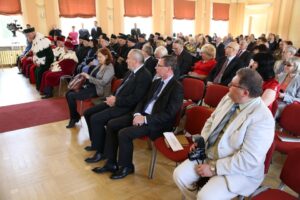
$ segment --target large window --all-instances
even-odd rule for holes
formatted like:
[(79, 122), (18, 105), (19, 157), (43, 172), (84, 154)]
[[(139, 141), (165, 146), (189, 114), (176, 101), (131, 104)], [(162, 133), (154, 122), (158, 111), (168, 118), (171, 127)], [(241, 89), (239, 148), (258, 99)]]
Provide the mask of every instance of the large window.
[(210, 33), (211, 37), (215, 32), (217, 35), (218, 36), (223, 37), (228, 34), (228, 29), (229, 25), (228, 21), (221, 21), (211, 20), (210, 25)]
[(186, 35), (190, 35), (190, 34), (194, 35), (195, 31), (195, 20), (183, 20), (173, 19), (173, 33), (178, 34), (176, 33), (181, 33), (186, 36)]
[(62, 30), (62, 34), (67, 37), (70, 31), (71, 33), (72, 29), (71, 27), (74, 25), (75, 27), (75, 31), (79, 31), (80, 28), (81, 30), (81, 26), (82, 22), (84, 24), (84, 28), (89, 30), (89, 32), (90, 32), (94, 25), (94, 21), (97, 19), (95, 17), (91, 18), (78, 18), (80, 17), (72, 18), (67, 18), (61, 17), (60, 20), (61, 27), (59, 28)]
[(141, 33), (145, 33), (146, 34), (146, 38), (148, 38), (149, 34), (153, 32), (152, 29), (152, 17), (124, 17), (124, 30), (125, 34), (131, 34), (131, 29), (134, 28), (134, 23), (136, 23), (138, 28), (141, 30)]
[(14, 23), (20, 24), (23, 27), (25, 27), (24, 23), (23, 25), (23, 20), (21, 15), (0, 15), (0, 46), (12, 47), (19, 46), (25, 46), (26, 44), (26, 39), (24, 34), (20, 31), (16, 31), (16, 37), (13, 37), (13, 33), (11, 31), (7, 29), (7, 24)]

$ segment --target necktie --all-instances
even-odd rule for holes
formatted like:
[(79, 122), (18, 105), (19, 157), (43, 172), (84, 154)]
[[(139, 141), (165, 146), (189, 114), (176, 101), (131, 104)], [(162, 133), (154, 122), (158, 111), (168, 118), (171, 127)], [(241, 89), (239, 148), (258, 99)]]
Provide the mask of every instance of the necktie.
[(208, 143), (207, 148), (211, 147), (214, 144), (218, 137), (220, 133), (228, 122), (239, 106), (238, 104), (233, 104), (229, 111), (228, 112), (223, 118), (216, 128), (214, 130), (210, 135), (208, 138), (207, 143)]
[(158, 86), (151, 99), (148, 101), (147, 102), (145, 105), (144, 110), (145, 111), (151, 102), (157, 100), (158, 96), (158, 95), (160, 92), (164, 84), (164, 83), (165, 82), (161, 81)]
[(228, 64), (229, 60), (228, 58), (227, 58), (223, 65), (222, 66), (222, 67), (220, 71), (214, 79), (213, 82), (216, 83), (220, 83), (221, 81), (221, 79), (226, 68)]
[(242, 50), (239, 50), (236, 56), (238, 57), (242, 54)]
[(121, 85), (117, 90), (115, 94), (116, 97), (122, 89), (126, 86), (130, 79), (132, 79), (134, 76), (134, 72), (131, 72), (127, 78)]

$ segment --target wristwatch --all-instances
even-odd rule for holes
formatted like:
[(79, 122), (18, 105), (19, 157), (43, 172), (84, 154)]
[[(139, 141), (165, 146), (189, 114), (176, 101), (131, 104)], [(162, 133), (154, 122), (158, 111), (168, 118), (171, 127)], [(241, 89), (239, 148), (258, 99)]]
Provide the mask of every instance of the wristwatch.
[(216, 175), (216, 161), (212, 161), (210, 163), (209, 161), (210, 170), (214, 173), (212, 174)]

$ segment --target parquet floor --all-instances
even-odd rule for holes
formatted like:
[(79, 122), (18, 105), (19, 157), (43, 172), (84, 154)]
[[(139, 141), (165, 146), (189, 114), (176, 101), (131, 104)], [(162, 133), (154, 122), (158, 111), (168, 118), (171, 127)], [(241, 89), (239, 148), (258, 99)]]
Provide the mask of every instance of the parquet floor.
[[(121, 180), (111, 180), (108, 174), (99, 175), (89, 171), (94, 167), (103, 165), (103, 161), (96, 164), (86, 164), (83, 160), (91, 154), (82, 149), (89, 143), (87, 128), (83, 118), (82, 123), (78, 123), (77, 127), (70, 130), (65, 128), (67, 120), (19, 130), (3, 133), (0, 134), (0, 200), (40, 200), (47, 199), (52, 200), (56, 199), (73, 200), (107, 199), (111, 200), (126, 199), (177, 199), (181, 199), (181, 194), (173, 182), (172, 177), (172, 172), (176, 164), (171, 162), (160, 155), (158, 157), (153, 180), (149, 180), (147, 176), (151, 153), (145, 141), (139, 140), (135, 142), (134, 162), (136, 169), (136, 173)], [(32, 101), (39, 100), (40, 96), (23, 76), (17, 74), (17, 68), (5, 68), (0, 70), (0, 106)], [(285, 156), (275, 153), (271, 167), (264, 183), (273, 187), (277, 187), (279, 183), (278, 177)]]

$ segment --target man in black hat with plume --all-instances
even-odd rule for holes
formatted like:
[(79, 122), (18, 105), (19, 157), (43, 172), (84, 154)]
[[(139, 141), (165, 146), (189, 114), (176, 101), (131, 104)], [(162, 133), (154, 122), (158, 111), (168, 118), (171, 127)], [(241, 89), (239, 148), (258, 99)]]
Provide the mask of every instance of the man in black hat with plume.
[(31, 49), (33, 53), (33, 63), (37, 66), (35, 70), (36, 88), (38, 90), (39, 90), (42, 77), (43, 73), (47, 70), (48, 70), (50, 66), (54, 59), (54, 57), (53, 52), (51, 48), (51, 44), (50, 40), (40, 33), (39, 32), (35, 32), (35, 28), (33, 27), (29, 27), (31, 28), (24, 29), (23, 33), (24, 33), (28, 41), (31, 42), (32, 40), (32, 47)]

